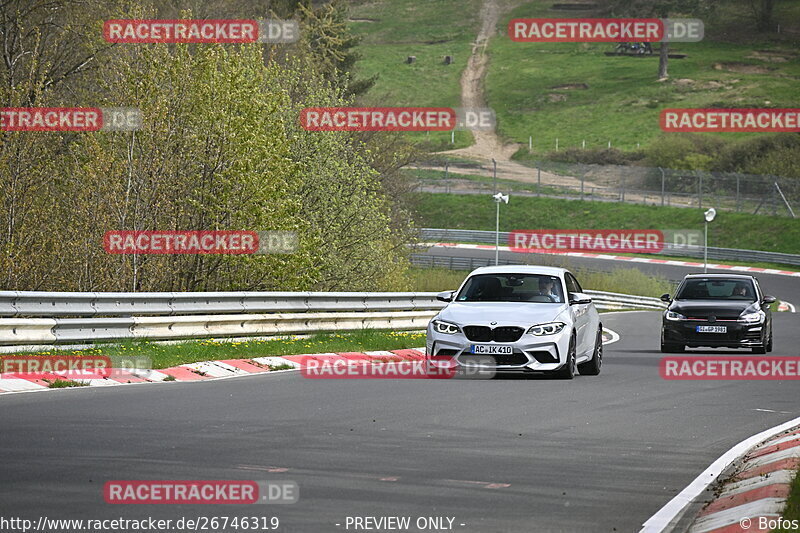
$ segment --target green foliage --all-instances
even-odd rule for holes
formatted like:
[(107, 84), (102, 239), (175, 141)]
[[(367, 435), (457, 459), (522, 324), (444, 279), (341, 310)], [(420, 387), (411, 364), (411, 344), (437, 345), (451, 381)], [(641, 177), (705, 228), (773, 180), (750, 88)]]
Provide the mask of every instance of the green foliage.
[(702, 134), (670, 133), (659, 137), (644, 150), (645, 158), (643, 164), (656, 167), (680, 169), (746, 173), (751, 174), (769, 174), (793, 178), (800, 177), (800, 161), (797, 156), (800, 152), (800, 135), (788, 133), (766, 135), (750, 138), (725, 140), (719, 137), (710, 137)]
[[(343, 22), (347, 15), (341, 4), (311, 9), (304, 3), (283, 2), (280, 9), (299, 9), (318, 24), (309, 35), (325, 35), (325, 41), (302, 40), (275, 55), (276, 47), (260, 45), (154, 45), (102, 47), (103, 57), (89, 73), (79, 69), (57, 83), (48, 79), (62, 71), (47, 67), (72, 54), (79, 58), (97, 44), (39, 47), (28, 31), (19, 51), (26, 51), (23, 73), (0, 64), (1, 97), (12, 105), (27, 105), (34, 94), (38, 105), (134, 106), (142, 112), (144, 127), (140, 131), (69, 134), (24, 132), (5, 134), (0, 149), (0, 281), (5, 289), (78, 290), (341, 290), (369, 284), (374, 291), (397, 286), (407, 265), (405, 245), (410, 229), (402, 182), (394, 172), (408, 159), (408, 147), (394, 135), (365, 137), (349, 133), (306, 132), (299, 127), (297, 116), (305, 106), (349, 104), (354, 41)], [(102, 235), (109, 230), (293, 230), (299, 234), (300, 248), (295, 254), (267, 256), (217, 255), (108, 256), (102, 249)], [(24, 15), (6, 10), (1, 13), (19, 32), (38, 24), (57, 43), (63, 29), (41, 21), (56, 14), (68, 21), (81, 13), (95, 32), (107, 18), (153, 18), (156, 3), (124, 6), (122, 0), (92, 11), (56, 1), (49, 9), (40, 4)], [(208, 13), (209, 6), (201, 2), (198, 11)], [(191, 12), (179, 11), (181, 17), (192, 18)], [(219, 9), (234, 10), (230, 3)]]

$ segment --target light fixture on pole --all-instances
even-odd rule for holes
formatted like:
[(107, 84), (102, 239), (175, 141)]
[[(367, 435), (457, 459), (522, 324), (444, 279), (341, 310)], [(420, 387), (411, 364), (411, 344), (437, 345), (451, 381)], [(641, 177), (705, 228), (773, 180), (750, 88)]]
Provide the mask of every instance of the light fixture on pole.
[(499, 223), (500, 203), (503, 202), (508, 204), (509, 200), (509, 195), (498, 192), (499, 193), (494, 194), (493, 198), (496, 204), (496, 237), (495, 260), (495, 265), (499, 265)]
[(707, 273), (707, 262), (708, 240), (708, 223), (713, 221), (716, 215), (716, 211), (713, 207), (704, 212), (704, 216), (704, 273)]

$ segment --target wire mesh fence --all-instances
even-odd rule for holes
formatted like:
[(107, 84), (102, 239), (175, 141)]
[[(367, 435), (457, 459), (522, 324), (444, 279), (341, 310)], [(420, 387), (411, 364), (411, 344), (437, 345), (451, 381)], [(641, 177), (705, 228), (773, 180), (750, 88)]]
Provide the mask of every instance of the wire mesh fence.
[(499, 190), (525, 196), (542, 196), (667, 206), (702, 208), (706, 207), (746, 213), (796, 217), (794, 207), (800, 203), (800, 179), (764, 175), (682, 170), (653, 167), (579, 164), (550, 161), (538, 161), (527, 171), (520, 173), (519, 164), (513, 173), (506, 168), (486, 168), (481, 166), (446, 163), (439, 165), (421, 165), (412, 170), (418, 179), (418, 190), (428, 192), (444, 192), (468, 194), (490, 193)]

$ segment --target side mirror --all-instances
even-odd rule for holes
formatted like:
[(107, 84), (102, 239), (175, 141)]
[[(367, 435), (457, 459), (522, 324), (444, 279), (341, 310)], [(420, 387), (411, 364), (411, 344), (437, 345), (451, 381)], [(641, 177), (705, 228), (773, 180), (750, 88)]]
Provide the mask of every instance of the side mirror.
[(670, 295), (668, 294), (662, 294), (660, 298), (661, 301), (668, 303), (671, 301)]
[(445, 292), (441, 292), (436, 295), (436, 299), (439, 301), (446, 302), (452, 302), (454, 295), (455, 291), (443, 291)]
[(777, 299), (773, 296), (767, 295), (766, 294), (762, 300), (762, 303), (768, 305), (773, 303), (777, 301)]
[(592, 302), (592, 298), (583, 293), (574, 293), (569, 293), (569, 305), (584, 304), (588, 304)]

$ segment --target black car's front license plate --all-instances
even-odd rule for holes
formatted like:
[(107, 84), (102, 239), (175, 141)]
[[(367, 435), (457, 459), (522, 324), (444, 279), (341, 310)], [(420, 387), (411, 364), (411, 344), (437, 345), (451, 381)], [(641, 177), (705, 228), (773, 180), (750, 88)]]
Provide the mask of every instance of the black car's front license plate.
[(727, 333), (727, 326), (696, 326), (696, 332), (701, 333)]

